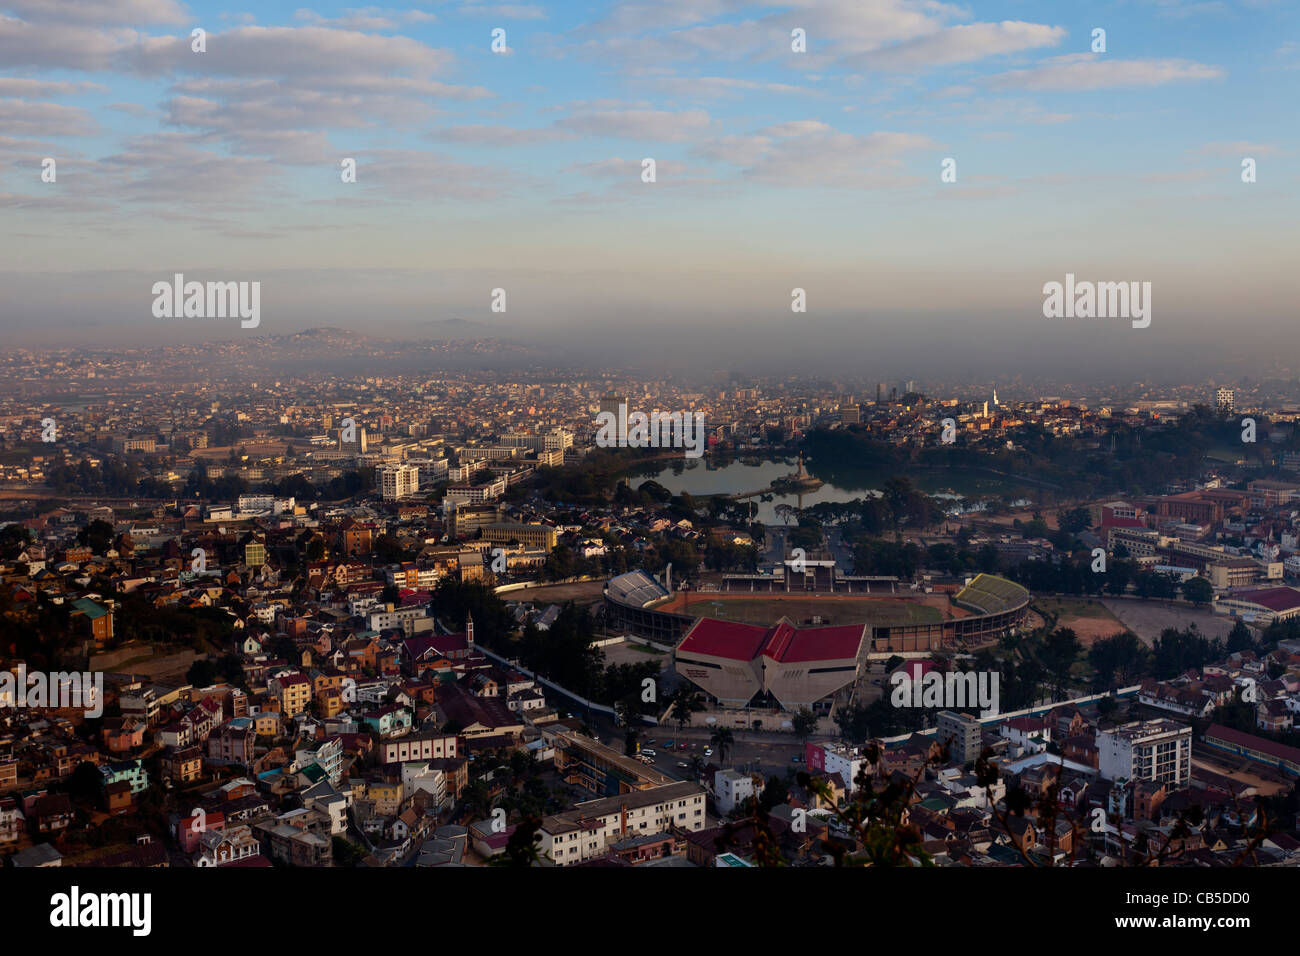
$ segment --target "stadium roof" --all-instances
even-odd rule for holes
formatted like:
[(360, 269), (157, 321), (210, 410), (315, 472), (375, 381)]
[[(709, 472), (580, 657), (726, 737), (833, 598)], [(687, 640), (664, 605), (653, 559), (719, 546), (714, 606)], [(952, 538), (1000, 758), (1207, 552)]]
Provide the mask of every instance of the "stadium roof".
[(1290, 587), (1278, 587), (1251, 590), (1242, 592), (1231, 593), (1230, 599), (1256, 604), (1275, 612), (1285, 611), (1300, 607), (1300, 591)]
[(611, 598), (626, 606), (641, 607), (670, 596), (667, 589), (643, 571), (638, 570), (626, 573), (612, 578), (607, 585), (607, 590)]
[(987, 574), (981, 573), (956, 595), (955, 601), (960, 604), (968, 605), (985, 614), (996, 614), (1020, 606), (1029, 600), (1029, 593), (1024, 587), (1011, 581)]
[(1236, 746), (1257, 751), (1277, 759), (1300, 763), (1300, 749), (1276, 742), (1217, 724), (1212, 724), (1205, 733), (1205, 738), (1222, 740)]
[(838, 660), (856, 657), (867, 632), (865, 624), (799, 629), (785, 617), (769, 628), (702, 617), (691, 629), (677, 651), (749, 662), (762, 655), (779, 662), (794, 663), (821, 660)]

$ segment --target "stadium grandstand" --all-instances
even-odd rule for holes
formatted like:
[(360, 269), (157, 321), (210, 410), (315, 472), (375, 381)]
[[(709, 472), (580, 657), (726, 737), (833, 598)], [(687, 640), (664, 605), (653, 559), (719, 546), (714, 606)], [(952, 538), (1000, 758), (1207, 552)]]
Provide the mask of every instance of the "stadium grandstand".
[[(984, 643), (1022, 624), (1030, 603), (1030, 592), (1011, 581), (982, 573), (948, 600), (942, 596), (914, 596), (889, 582), (887, 604), (871, 600), (881, 591), (839, 592), (833, 595), (867, 622), (867, 653), (907, 653)], [(607, 627), (676, 645), (696, 623), (700, 615), (680, 613), (686, 609), (676, 594), (644, 571), (630, 571), (607, 582), (604, 593)], [(744, 596), (732, 593), (728, 598), (719, 593), (707, 602), (723, 610)], [(763, 628), (786, 613), (775, 604)], [(914, 610), (905, 620), (895, 617), (901, 605)]]
[(1018, 626), (1022, 622), (1031, 599), (1030, 592), (1020, 585), (1003, 578), (981, 572), (954, 596), (954, 604), (971, 612), (973, 616), (956, 618), (945, 625), (951, 625), (953, 639), (974, 640)]
[(675, 644), (695, 620), (694, 616), (654, 611), (654, 607), (670, 599), (671, 593), (667, 587), (645, 572), (638, 570), (619, 575), (609, 581), (604, 590), (607, 627), (615, 629), (623, 628), (646, 638)]

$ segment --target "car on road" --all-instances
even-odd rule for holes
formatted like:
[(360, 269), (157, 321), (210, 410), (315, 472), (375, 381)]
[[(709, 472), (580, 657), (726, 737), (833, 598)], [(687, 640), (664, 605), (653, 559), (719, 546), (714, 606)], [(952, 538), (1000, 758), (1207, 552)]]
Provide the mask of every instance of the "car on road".
[(677, 767), (683, 769), (689, 769), (691, 765), (684, 761), (677, 761)]
[(673, 748), (675, 744), (674, 740), (666, 740), (664, 746), (669, 749)]
[(791, 757), (791, 762), (798, 763), (802, 763), (803, 759), (802, 755), (797, 754)]
[(640, 756), (641, 755), (652, 757), (658, 756), (655, 750), (647, 748), (642, 748), (639, 752)]
[(685, 742), (681, 742), (678, 746), (680, 750), (684, 750), (688, 749), (690, 745)]
[(710, 747), (705, 747), (703, 754), (706, 758), (713, 755), (713, 749)]
[(645, 742), (646, 744), (651, 745), (655, 744), (656, 741), (655, 738), (647, 738)]

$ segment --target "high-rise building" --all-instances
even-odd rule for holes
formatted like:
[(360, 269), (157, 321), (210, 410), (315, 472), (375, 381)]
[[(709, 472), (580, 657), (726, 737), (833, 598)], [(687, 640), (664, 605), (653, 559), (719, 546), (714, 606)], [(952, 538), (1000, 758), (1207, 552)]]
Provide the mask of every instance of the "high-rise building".
[(338, 446), (339, 450), (357, 454), (365, 454), (368, 449), (368, 442), (366, 428), (354, 425), (352, 429), (351, 442), (345, 439), (345, 429), (339, 428), (339, 441)]
[(982, 744), (982, 726), (978, 719), (965, 714), (947, 710), (937, 713), (936, 740), (941, 744), (948, 746), (951, 760), (964, 764), (973, 761), (980, 755)]
[(1098, 732), (1096, 739), (1099, 759), (1098, 768), (1104, 779), (1152, 780), (1170, 784), (1174, 787), (1187, 787), (1190, 781), (1192, 727), (1162, 718), (1125, 724), (1108, 731)]
[(1235, 408), (1235, 393), (1234, 389), (1226, 387), (1221, 387), (1216, 390), (1215, 397), (1215, 402), (1216, 410), (1221, 413), (1232, 413)]
[(418, 492), (419, 484), (419, 467), (412, 465), (396, 465), (381, 469), (380, 474), (381, 495), (386, 500), (395, 500), (413, 496)]

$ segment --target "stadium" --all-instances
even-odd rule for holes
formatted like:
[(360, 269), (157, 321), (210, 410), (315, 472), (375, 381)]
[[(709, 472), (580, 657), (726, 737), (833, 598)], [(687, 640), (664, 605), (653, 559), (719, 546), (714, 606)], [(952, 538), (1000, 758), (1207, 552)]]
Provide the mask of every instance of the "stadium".
[(1012, 581), (981, 573), (962, 586), (925, 592), (900, 585), (896, 579), (836, 579), (833, 569), (819, 571), (818, 591), (798, 577), (778, 575), (762, 587), (737, 588), (756, 576), (727, 576), (718, 590), (678, 591), (641, 570), (611, 578), (604, 591), (607, 626), (673, 646), (676, 671), (725, 706), (747, 706), (762, 700), (786, 710), (819, 709), (835, 694), (860, 678), (868, 660), (898, 654), (972, 648), (991, 642), (1022, 624), (1030, 602), (1030, 592)]

